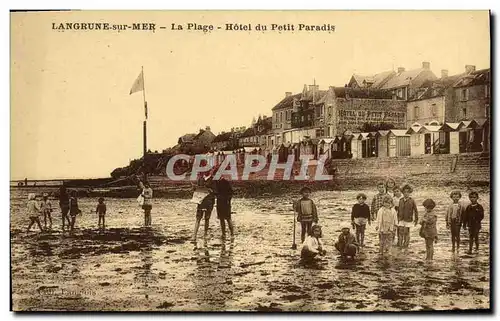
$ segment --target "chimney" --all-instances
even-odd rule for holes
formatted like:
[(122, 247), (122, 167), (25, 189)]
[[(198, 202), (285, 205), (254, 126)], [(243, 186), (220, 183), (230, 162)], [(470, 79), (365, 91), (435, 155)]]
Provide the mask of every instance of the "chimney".
[(448, 77), (448, 70), (446, 69), (442, 69), (441, 72), (441, 78), (445, 78)]
[(476, 70), (476, 66), (474, 65), (466, 65), (465, 68), (465, 72), (468, 73), (474, 72)]
[(289, 97), (292, 96), (292, 92), (285, 92), (285, 97)]
[(211, 130), (210, 126), (206, 126), (205, 129), (206, 131), (210, 131)]
[(401, 73), (405, 71), (405, 68), (403, 67), (398, 67), (398, 71), (396, 72)]
[(422, 62), (422, 68), (425, 69), (429, 70), (430, 68), (430, 62)]

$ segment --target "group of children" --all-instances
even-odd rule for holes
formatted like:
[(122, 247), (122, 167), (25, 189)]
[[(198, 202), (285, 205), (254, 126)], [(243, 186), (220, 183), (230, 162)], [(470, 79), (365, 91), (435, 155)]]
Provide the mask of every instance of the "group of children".
[[(438, 218), (434, 210), (436, 206), (435, 201), (429, 198), (422, 202), (425, 212), (419, 219), (416, 201), (410, 196), (413, 191), (411, 185), (405, 184), (399, 189), (392, 179), (387, 182), (381, 182), (377, 185), (378, 193), (372, 199), (371, 207), (366, 204), (367, 196), (363, 193), (357, 194), (357, 203), (353, 205), (351, 215), (351, 224), (342, 227), (337, 241), (334, 246), (343, 258), (354, 258), (364, 245), (366, 225), (374, 222), (379, 238), (379, 252), (382, 256), (388, 253), (394, 242), (397, 234), (397, 248), (407, 248), (410, 243), (410, 228), (420, 224), (419, 236), (425, 239), (426, 251), (426, 260), (433, 260), (434, 246), (438, 239), (436, 226)], [(446, 227), (451, 231), (452, 252), (458, 251), (460, 244), (460, 228), (469, 230), (469, 249), (467, 253), (471, 255), (474, 243), (476, 252), (479, 246), (479, 232), (481, 228), (481, 222), (484, 217), (484, 209), (478, 202), (478, 193), (474, 191), (469, 193), (470, 204), (464, 207), (459, 201), (462, 196), (460, 191), (453, 191), (450, 195), (452, 202), (446, 212)], [(301, 240), (303, 244), (301, 256), (303, 260), (310, 260), (318, 255), (322, 255), (326, 253), (321, 239), (322, 235), (321, 226), (317, 225), (318, 217), (316, 206), (310, 198), (311, 188), (305, 187), (300, 190), (302, 197), (294, 203), (294, 210), (298, 214), (297, 219), (301, 224)], [(355, 235), (350, 232), (350, 225), (355, 231)], [(393, 191), (393, 196), (389, 195), (388, 190)]]
[[(26, 232), (29, 233), (32, 226), (36, 223), (40, 230), (41, 231), (52, 230), (52, 215), (53, 209), (47, 193), (44, 193), (40, 202), (36, 201), (36, 193), (28, 193), (27, 211), (30, 221)], [(68, 192), (65, 187), (61, 187), (59, 197), (59, 205), (61, 210), (62, 220), (62, 229), (64, 232), (66, 223), (70, 232), (73, 232), (75, 225), (77, 215), (82, 213), (78, 206), (77, 191)], [(104, 202), (104, 198), (100, 197), (96, 209), (96, 214), (98, 214), (98, 226), (100, 230), (105, 230), (105, 223), (106, 205)], [(43, 228), (40, 219), (43, 216), (44, 225)], [(47, 222), (49, 223), (47, 227)]]

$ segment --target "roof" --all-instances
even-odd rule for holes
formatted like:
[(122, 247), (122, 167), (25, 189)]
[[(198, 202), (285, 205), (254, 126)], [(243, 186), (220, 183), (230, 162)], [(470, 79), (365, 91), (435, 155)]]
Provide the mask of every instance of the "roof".
[(295, 99), (300, 99), (302, 94), (300, 93), (301, 94), (296, 94), (283, 98), (277, 105), (272, 108), (272, 110), (276, 110), (293, 107), (293, 103)]
[(304, 92), (303, 92), (301, 96), (301, 100), (306, 101), (312, 101), (313, 99), (313, 94), (314, 96), (314, 101), (317, 102), (321, 100), (326, 95), (327, 91), (328, 90), (308, 90)]
[(459, 80), (467, 74), (464, 73), (437, 79), (435, 80), (429, 80), (425, 81), (421, 88), (424, 90), (416, 92), (414, 96), (409, 99), (412, 101), (421, 100), (444, 96), (447, 89), (453, 86)]
[(384, 136), (388, 135), (390, 131), (388, 130), (379, 130), (376, 135), (379, 136)]
[(418, 126), (413, 126), (409, 129), (406, 132), (406, 134), (418, 133), (431, 132), (437, 132), (443, 127), (439, 125), (423, 125), (425, 126), (416, 127)]
[(426, 71), (428, 69), (421, 68), (417, 68), (419, 69), (414, 69), (397, 73), (390, 78), (381, 88), (382, 89), (391, 89), (409, 85), (410, 81), (414, 79), (419, 76), (422, 72)]
[(391, 129), (389, 132), (393, 134), (395, 136), (401, 137), (404, 136), (409, 136), (406, 129)]
[(355, 98), (376, 99), (392, 99), (392, 93), (376, 89), (359, 88), (341, 87), (335, 87), (333, 88), (336, 98)]
[(250, 127), (252, 128), (247, 128), (239, 137), (241, 138), (255, 136), (255, 132), (254, 128)]
[(185, 143), (189, 142), (193, 142), (193, 141), (196, 136), (196, 134), (186, 134), (182, 136), (178, 139), (182, 142)]
[(213, 141), (214, 143), (219, 142), (223, 142), (228, 141), (230, 140), (233, 133), (231, 132), (225, 132), (227, 133), (222, 133), (216, 136)]
[(389, 78), (389, 77), (394, 76), (395, 72), (391, 70), (372, 75), (365, 76), (354, 74), (353, 74), (352, 78), (357, 82), (360, 87), (367, 87), (376, 89), (381, 87)]
[(489, 69), (484, 69), (475, 71), (470, 73), (470, 74), (465, 75), (458, 81), (454, 85), (455, 88), (472, 86), (485, 85), (490, 83), (490, 69), (488, 68)]

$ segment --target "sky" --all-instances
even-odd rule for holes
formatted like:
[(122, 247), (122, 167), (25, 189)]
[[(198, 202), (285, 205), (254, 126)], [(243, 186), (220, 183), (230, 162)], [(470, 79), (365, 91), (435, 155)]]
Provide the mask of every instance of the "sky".
[[(148, 147), (152, 150), (161, 150), (175, 145), (179, 136), (210, 126), (214, 133), (240, 126), (249, 126), (253, 118), (259, 115), (271, 115), (271, 110), (284, 96), (286, 91), (300, 92), (305, 84), (316, 83), (322, 89), (347, 84), (353, 73), (370, 74), (404, 67), (408, 70), (421, 67), (422, 61), (428, 61), (433, 72), (439, 77), (442, 69), (447, 69), (451, 75), (463, 72), (465, 64), (475, 65), (477, 69), (490, 68), (489, 16), (487, 11), (259, 11), (245, 12), (223, 11), (202, 12), (164, 11), (83, 11), (77, 12), (11, 13), (11, 179), (34, 179), (107, 177), (114, 168), (124, 166), (142, 154), (143, 97), (141, 92), (128, 94), (143, 65), (149, 114), (148, 125)], [(52, 29), (52, 22), (108, 22), (112, 24), (155, 23), (168, 28), (154, 31), (61, 31)], [(335, 24), (335, 32), (224, 31), (226, 23), (259, 24)], [(223, 27), (210, 32), (181, 30), (169, 30), (172, 23), (184, 25), (191, 23)]]

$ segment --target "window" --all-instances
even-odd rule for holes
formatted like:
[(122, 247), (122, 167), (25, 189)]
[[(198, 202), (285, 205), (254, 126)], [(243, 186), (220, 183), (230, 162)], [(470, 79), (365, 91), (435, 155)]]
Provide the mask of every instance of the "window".
[(416, 106), (414, 108), (414, 118), (415, 120), (419, 119), (419, 108), (420, 107)]
[(467, 117), (467, 108), (465, 107), (463, 108), (462, 109), (462, 118), (466, 119)]
[(489, 85), (485, 85), (485, 98), (491, 97), (490, 96), (490, 87)]
[(283, 120), (283, 112), (280, 112), (280, 122), (284, 121)]
[(463, 101), (467, 101), (468, 99), (468, 89), (462, 89), (460, 92), (460, 100)]
[(437, 113), (437, 108), (436, 104), (432, 104), (431, 109), (431, 113), (433, 117), (436, 117)]

